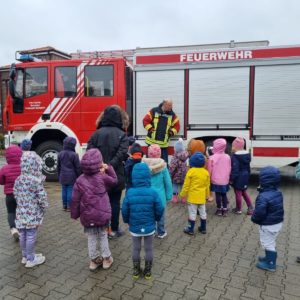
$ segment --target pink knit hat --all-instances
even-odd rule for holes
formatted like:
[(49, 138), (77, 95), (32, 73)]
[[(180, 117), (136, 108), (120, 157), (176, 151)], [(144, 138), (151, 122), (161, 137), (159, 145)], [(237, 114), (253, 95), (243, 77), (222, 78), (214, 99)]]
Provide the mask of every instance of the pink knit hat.
[(161, 151), (160, 147), (156, 144), (153, 144), (148, 147), (148, 157), (151, 158), (160, 158), (161, 156)]
[(243, 138), (239, 137), (237, 137), (232, 143), (232, 147), (233, 147), (237, 150), (243, 150), (244, 148), (245, 142)]

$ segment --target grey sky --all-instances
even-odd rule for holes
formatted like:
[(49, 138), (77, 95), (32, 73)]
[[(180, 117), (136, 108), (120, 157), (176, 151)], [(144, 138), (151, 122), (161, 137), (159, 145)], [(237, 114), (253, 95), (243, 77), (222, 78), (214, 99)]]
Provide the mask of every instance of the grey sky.
[(300, 1), (296, 0), (174, 0), (74, 0), (12, 0), (1, 2), (0, 34), (1, 38), (0, 51), (0, 66), (13, 63), (16, 50), (30, 49), (46, 46), (51, 46), (66, 52), (74, 52), (78, 49), (85, 51), (130, 49), (138, 47), (147, 47), (214, 43), (229, 42), (230, 40), (241, 41), (269, 40), (271, 45), (291, 45), (300, 44), (299, 32), (300, 28)]

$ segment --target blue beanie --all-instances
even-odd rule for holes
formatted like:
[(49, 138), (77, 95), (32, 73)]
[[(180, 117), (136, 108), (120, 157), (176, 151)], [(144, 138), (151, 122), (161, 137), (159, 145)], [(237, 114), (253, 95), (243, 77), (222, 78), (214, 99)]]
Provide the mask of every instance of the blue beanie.
[(175, 142), (174, 146), (175, 152), (180, 152), (184, 151), (184, 147), (183, 140), (182, 138), (179, 138), (178, 141)]
[(195, 167), (200, 168), (204, 166), (205, 164), (205, 159), (204, 155), (200, 152), (197, 152), (191, 156), (189, 160), (189, 163), (190, 167)]
[(21, 145), (20, 145), (22, 150), (25, 151), (30, 151), (32, 143), (32, 141), (28, 139), (24, 139), (21, 143)]

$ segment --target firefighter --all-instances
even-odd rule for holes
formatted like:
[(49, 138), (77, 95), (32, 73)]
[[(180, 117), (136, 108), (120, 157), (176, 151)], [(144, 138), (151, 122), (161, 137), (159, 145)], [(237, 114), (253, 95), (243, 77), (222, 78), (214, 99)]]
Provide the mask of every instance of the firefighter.
[(147, 132), (147, 136), (145, 140), (148, 146), (152, 144), (156, 144), (160, 146), (161, 150), (161, 156), (168, 164), (168, 153), (169, 139), (178, 133), (180, 129), (180, 124), (179, 119), (172, 109), (173, 105), (172, 99), (166, 97), (161, 104), (157, 107), (152, 108), (143, 118), (143, 125)]

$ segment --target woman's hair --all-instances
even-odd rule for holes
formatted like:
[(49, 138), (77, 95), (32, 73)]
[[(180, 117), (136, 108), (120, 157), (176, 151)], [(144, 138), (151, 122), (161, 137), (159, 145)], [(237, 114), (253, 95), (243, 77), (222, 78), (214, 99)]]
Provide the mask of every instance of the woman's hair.
[[(122, 124), (122, 129), (126, 131), (129, 125), (129, 117), (126, 111), (122, 109), (119, 105), (112, 105), (109, 107), (119, 110), (120, 114), (121, 114)], [(101, 126), (101, 122), (103, 117), (104, 111), (104, 109), (99, 115), (97, 119), (96, 120), (96, 127), (98, 130)]]

